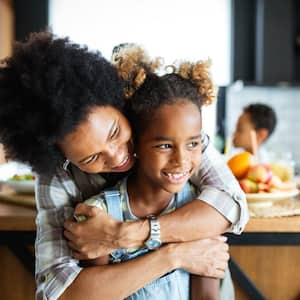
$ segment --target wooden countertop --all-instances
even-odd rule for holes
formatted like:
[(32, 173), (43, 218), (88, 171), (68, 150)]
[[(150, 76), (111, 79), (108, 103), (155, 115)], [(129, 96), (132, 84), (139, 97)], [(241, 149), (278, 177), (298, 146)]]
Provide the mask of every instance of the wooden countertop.
[[(0, 201), (0, 231), (31, 231), (36, 229), (35, 223), (36, 211), (34, 207), (19, 205), (11, 203), (4, 201)], [(258, 218), (251, 217), (246, 227), (245, 232), (295, 232), (293, 233), (300, 232), (300, 216), (291, 216), (289, 217)]]
[(250, 219), (246, 227), (245, 232), (295, 232), (293, 233), (299, 232), (300, 234), (300, 216), (291, 216), (287, 217), (283, 217), (263, 218), (250, 218)]
[(3, 202), (0, 201), (0, 231), (32, 231), (36, 230), (35, 221), (36, 211), (34, 208), (22, 206), (14, 204)]

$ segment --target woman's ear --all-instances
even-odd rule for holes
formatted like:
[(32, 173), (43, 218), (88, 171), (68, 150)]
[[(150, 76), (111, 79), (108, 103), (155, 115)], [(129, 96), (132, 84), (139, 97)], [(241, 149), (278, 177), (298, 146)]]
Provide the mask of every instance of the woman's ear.
[(259, 145), (261, 144), (268, 138), (269, 134), (269, 130), (265, 128), (263, 128), (256, 130), (257, 140), (257, 141)]

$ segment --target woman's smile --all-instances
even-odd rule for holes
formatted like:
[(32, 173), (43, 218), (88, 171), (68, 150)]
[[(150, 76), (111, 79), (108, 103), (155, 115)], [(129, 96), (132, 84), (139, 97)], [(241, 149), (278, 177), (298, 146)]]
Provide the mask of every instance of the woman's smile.
[(112, 167), (111, 168), (112, 171), (117, 172), (124, 172), (128, 170), (132, 167), (134, 163), (134, 159), (133, 154), (129, 151), (127, 155), (125, 157), (121, 162), (119, 165)]

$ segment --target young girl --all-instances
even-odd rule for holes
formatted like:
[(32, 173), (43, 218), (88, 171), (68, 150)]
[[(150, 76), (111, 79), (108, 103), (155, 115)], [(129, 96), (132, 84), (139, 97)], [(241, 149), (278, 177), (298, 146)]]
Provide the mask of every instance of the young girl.
[[(135, 221), (139, 219), (148, 219), (153, 229), (154, 239), (146, 241), (144, 247), (128, 249), (119, 249), (110, 255), (110, 263), (116, 263), (126, 261), (156, 249), (160, 247), (159, 238), (160, 230), (157, 221), (157, 216), (171, 212), (194, 198), (196, 193), (196, 188), (188, 180), (198, 168), (201, 161), (201, 106), (212, 102), (214, 98), (214, 89), (209, 74), (209, 62), (199, 62), (195, 64), (185, 63), (173, 68), (173, 73), (160, 76), (153, 73), (159, 65), (159, 61), (151, 61), (140, 48), (128, 50), (121, 55), (117, 65), (119, 73), (128, 82), (125, 93), (129, 97), (128, 104), (128, 117), (135, 129), (135, 146), (137, 163), (130, 175), (118, 183), (116, 187), (89, 199), (85, 203), (100, 207), (121, 221)], [(182, 269), (178, 269), (148, 284), (126, 299), (190, 299), (189, 281), (189, 273)], [(217, 279), (193, 276), (192, 285), (192, 299), (219, 299), (219, 283)], [(233, 289), (230, 294), (224, 295), (227, 299), (233, 299)], [(219, 271), (224, 272), (226, 264), (224, 256), (223, 268)], [(97, 263), (104, 262), (106, 258), (102, 258)]]

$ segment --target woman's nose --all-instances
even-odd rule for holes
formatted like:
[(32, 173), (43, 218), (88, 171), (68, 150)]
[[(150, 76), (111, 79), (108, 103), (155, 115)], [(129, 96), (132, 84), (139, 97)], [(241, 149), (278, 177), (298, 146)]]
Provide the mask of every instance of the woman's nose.
[(117, 145), (113, 144), (109, 146), (106, 152), (106, 164), (112, 167), (118, 166), (124, 159), (125, 153), (124, 147)]

